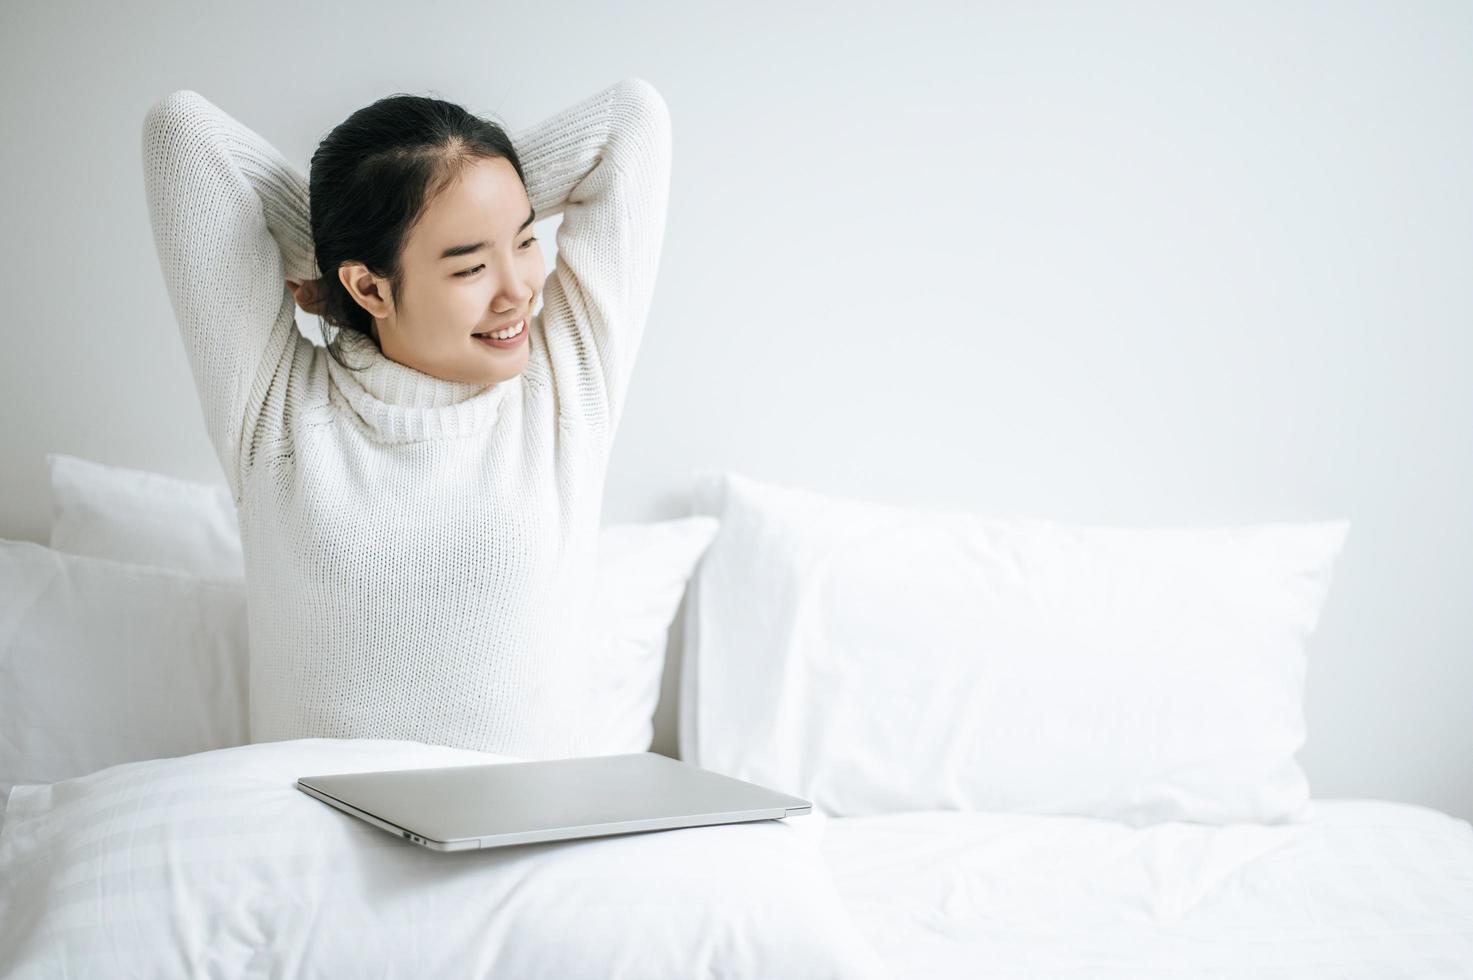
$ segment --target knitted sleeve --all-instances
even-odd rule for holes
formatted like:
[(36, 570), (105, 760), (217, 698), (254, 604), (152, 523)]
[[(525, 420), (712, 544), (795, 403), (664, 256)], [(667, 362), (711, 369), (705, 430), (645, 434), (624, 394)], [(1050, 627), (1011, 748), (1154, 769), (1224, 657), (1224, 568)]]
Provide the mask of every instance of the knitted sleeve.
[(529, 198), (539, 220), (561, 213), (555, 267), (544, 285), (542, 318), (551, 372), (562, 412), (579, 411), (613, 437), (650, 306), (664, 236), (672, 154), (670, 113), (664, 99), (650, 81), (628, 77), (511, 136), (523, 164)]
[(269, 143), (196, 92), (179, 89), (148, 108), (142, 127), (142, 150), (146, 195), (158, 258), (204, 414), (208, 434), (239, 505), (244, 433), (252, 432), (276, 366), (295, 343), (295, 301), (284, 281), (318, 278), (311, 235), (307, 182)]

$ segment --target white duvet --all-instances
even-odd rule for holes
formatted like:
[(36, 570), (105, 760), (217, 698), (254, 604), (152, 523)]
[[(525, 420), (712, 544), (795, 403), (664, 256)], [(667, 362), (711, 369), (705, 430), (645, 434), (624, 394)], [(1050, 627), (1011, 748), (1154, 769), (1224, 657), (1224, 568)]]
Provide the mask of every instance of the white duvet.
[(1308, 824), (1211, 826), (1176, 822), (1135, 829), (1120, 823), (1080, 817), (934, 812), (829, 819), (822, 846), (847, 905), (896, 978), (1250, 978), (1387, 980), (1473, 977), (1473, 825), (1438, 811), (1408, 804), (1355, 800), (1316, 800)]
[(821, 815), (448, 853), (427, 850), (334, 809), (294, 788), (298, 775), (513, 761), (507, 757), (395, 739), (304, 739), (244, 745), (175, 758), (128, 763), (58, 783), (14, 787), (0, 834), (0, 975), (12, 980), (35, 977), (260, 978), (499, 978), (564, 980), (747, 977), (878, 978), (884, 975), (835, 891), (818, 847), (825, 818)]
[(310, 739), (250, 745), (120, 766), (47, 786), (17, 787), (0, 831), (0, 975), (198, 977), (819, 978), (1126, 977), (1473, 978), (1473, 827), (1466, 821), (1410, 804), (1351, 800), (1316, 800), (1306, 824), (1214, 826), (1176, 822), (1140, 828), (1095, 818), (941, 811), (838, 818), (815, 812), (797, 818), (456, 853), (430, 852), (338, 812), (294, 789), (296, 775), (506, 761), (506, 757), (404, 741)]

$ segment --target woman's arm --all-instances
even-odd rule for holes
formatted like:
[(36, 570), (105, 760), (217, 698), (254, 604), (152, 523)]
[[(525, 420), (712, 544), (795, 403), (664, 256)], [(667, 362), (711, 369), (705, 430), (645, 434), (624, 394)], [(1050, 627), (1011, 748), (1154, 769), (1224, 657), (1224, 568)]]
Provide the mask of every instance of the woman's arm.
[(670, 114), (663, 98), (649, 81), (628, 77), (511, 137), (522, 160), (529, 198), (539, 220), (562, 213), (563, 219), (556, 233), (557, 259), (544, 287), (542, 316), (551, 370), (563, 413), (577, 411), (604, 428), (610, 439), (617, 423), (650, 306), (664, 236), (672, 154)]
[(141, 128), (146, 195), (157, 253), (212, 442), (238, 505), (246, 432), (252, 432), (275, 369), (295, 342), (294, 301), (285, 281), (318, 278), (311, 237), (307, 182), (269, 143), (196, 92), (179, 89), (150, 107)]

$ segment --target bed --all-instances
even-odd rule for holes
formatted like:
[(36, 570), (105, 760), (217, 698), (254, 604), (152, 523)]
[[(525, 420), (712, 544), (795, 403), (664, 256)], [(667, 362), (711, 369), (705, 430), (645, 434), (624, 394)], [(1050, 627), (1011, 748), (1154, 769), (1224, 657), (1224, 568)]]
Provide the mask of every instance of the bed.
[(399, 740), (309, 739), (250, 744), (243, 730), (246, 650), (228, 498), (213, 488), (52, 456), (53, 545), (0, 544), (9, 625), (0, 673), (0, 763), (17, 786), (0, 824), (0, 972), (7, 976), (897, 977), (1417, 977), (1473, 977), (1473, 824), (1427, 807), (1383, 800), (1314, 798), (1297, 763), (1306, 647), (1348, 529), (1341, 523), (1155, 534), (976, 519), (834, 498), (721, 473), (697, 475), (691, 518), (614, 532), (600, 551), (607, 597), (609, 713), (599, 720), (599, 752), (647, 748), (669, 624), (684, 603), (679, 757), (815, 801), (808, 817), (442, 855), (399, 840), (309, 799), (291, 785), (298, 773), (511, 761), (487, 752)]
[(830, 819), (823, 852), (847, 907), (895, 978), (1058, 977), (1452, 978), (1473, 976), (1473, 831), (1467, 822), (1421, 806), (1372, 800), (1316, 800), (1310, 822), (1292, 827), (1159, 825), (1141, 829), (1083, 817), (937, 812)]

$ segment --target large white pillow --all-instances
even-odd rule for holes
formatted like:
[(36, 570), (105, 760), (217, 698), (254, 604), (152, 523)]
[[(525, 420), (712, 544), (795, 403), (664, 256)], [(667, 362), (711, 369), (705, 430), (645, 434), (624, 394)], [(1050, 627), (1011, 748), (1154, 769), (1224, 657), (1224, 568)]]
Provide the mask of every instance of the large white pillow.
[(246, 742), (248, 727), (247, 619), (241, 584), (209, 580), (177, 570), (67, 554), (33, 542), (0, 539), (0, 804), (15, 783), (57, 781), (128, 761), (182, 755)]
[[(641, 524), (613, 524), (599, 529), (595, 619), (602, 644), (595, 659), (598, 717), (587, 719), (594, 732), (588, 754), (610, 754), (649, 750), (653, 740), (653, 717), (659, 698), (669, 630), (697, 561), (716, 534), (718, 522), (707, 515)], [(242, 552), (235, 506), (224, 484), (207, 484), (58, 453), (46, 453), (52, 492), (51, 547), (67, 552), (180, 569), (209, 577), (243, 578)], [(195, 751), (216, 746), (201, 743)]]
[(1306, 737), (1303, 706), (1307, 640), (1316, 625), (1349, 525), (1347, 521), (1206, 528), (1076, 527), (1034, 519), (1009, 520), (848, 499), (705, 470), (696, 473), (694, 512), (719, 516), (722, 527), (698, 568), (688, 608), (680, 757), (698, 765), (808, 798), (832, 816), (947, 809), (1084, 815), (1141, 825), (1174, 819), (1210, 823), (1300, 821), (1307, 816), (1309, 786), (1294, 756)]
[(240, 533), (234, 505), (227, 485), (201, 483), (150, 471), (110, 465), (61, 453), (45, 453), (50, 482), (52, 519), (49, 544), (59, 551), (184, 570), (209, 578), (242, 578), (244, 573)]
[(698, 562), (717, 534), (719, 519), (698, 515), (646, 524), (604, 525), (599, 534), (594, 623), (602, 625), (603, 641), (592, 664), (596, 673), (593, 690), (599, 692), (590, 708), (599, 714), (588, 721), (599, 734), (592, 740), (592, 754), (612, 754), (649, 750), (653, 742), (654, 716), (660, 698), (670, 627)]
[[(174, 569), (66, 553), (32, 542), (0, 539), (0, 814), (12, 784), (46, 783), (83, 775), (111, 765), (245, 744), (249, 741), (249, 661), (245, 582), (212, 580)], [(608, 581), (596, 600), (619, 611), (603, 621), (620, 626), (594, 661), (598, 714), (587, 717), (589, 755), (649, 750), (663, 667), (665, 636), (691, 570), (716, 531), (717, 520), (701, 516), (618, 530), (609, 538)]]
[(513, 757), (400, 740), (300, 739), (239, 746), (180, 758), (130, 763), (47, 786), (17, 786), (0, 840), (0, 974), (9, 977), (513, 977), (519, 980), (593, 978), (877, 978), (885, 975), (872, 947), (852, 922), (822, 860), (823, 815), (446, 853), (427, 850), (331, 808), (294, 788), (301, 775), (507, 762)]

